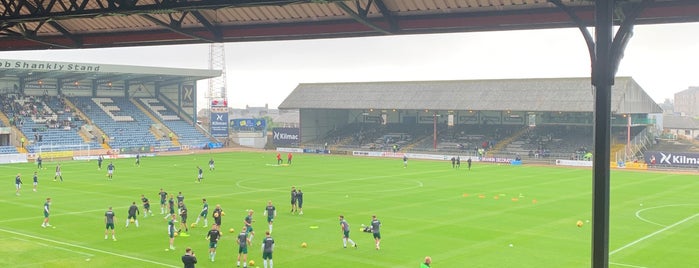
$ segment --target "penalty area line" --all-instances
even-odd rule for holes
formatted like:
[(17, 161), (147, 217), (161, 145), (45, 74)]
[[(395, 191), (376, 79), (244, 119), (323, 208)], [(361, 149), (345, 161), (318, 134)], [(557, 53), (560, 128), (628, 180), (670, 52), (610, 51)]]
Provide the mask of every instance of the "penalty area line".
[(665, 227), (659, 230), (640, 238), (621, 247), (615, 250), (610, 252), (608, 255), (610, 256), (618, 252), (634, 245), (645, 240), (663, 232), (676, 226), (683, 223), (688, 221), (698, 216), (699, 216), (699, 213), (698, 213), (691, 216), (677, 222), (671, 225)]
[(0, 231), (20, 236), (27, 237), (48, 242), (65, 246), (72, 247), (94, 252), (120, 257), (133, 260), (144, 262), (166, 267), (171, 267), (176, 268), (181, 266), (176, 266), (169, 264), (159, 262), (145, 259), (116, 253), (102, 250), (83, 246), (77, 245), (37, 236), (22, 233), (4, 229), (0, 227)]

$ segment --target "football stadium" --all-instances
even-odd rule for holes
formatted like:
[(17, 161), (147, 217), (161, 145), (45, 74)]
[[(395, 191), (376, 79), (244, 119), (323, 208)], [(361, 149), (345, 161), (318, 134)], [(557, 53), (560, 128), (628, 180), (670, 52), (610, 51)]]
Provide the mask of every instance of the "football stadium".
[[(633, 24), (699, 21), (694, 1), (621, 1), (614, 12), (614, 1), (381, 1), (262, 1), (138, 2), (128, 6), (121, 2), (73, 4), (58, 12), (53, 5), (37, 8), (5, 6), (7, 17), (0, 43), (3, 50), (101, 47), (348, 37), (400, 34), (595, 26), (598, 33), (620, 23), (621, 43), (594, 51), (592, 77), (427, 81), (389, 81), (321, 83), (300, 83), (278, 107), (298, 115), (294, 124), (280, 124), (261, 116), (233, 116), (226, 97), (207, 95), (199, 82), (225, 75), (218, 69), (188, 69), (93, 63), (0, 59), (0, 177), (15, 182), (0, 197), (1, 266), (13, 267), (177, 267), (205, 267), (407, 267), (694, 267), (699, 261), (696, 251), (699, 205), (696, 200), (699, 153), (691, 129), (679, 127), (631, 76), (616, 77), (614, 73)], [(206, 107), (198, 106), (197, 100), (206, 98)]]

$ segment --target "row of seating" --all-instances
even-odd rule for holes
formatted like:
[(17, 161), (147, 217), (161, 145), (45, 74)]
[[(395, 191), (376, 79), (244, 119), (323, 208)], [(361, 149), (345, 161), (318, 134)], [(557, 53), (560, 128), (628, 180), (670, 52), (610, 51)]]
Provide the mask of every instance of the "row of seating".
[[(150, 127), (154, 122), (126, 98), (122, 97), (104, 98), (78, 97), (74, 97), (69, 99), (88, 116), (91, 118), (92, 122), (104, 132), (109, 138), (109, 145), (113, 148), (126, 148), (139, 147), (162, 146), (170, 146), (172, 142), (168, 141), (157, 140), (150, 131)], [(101, 109), (94, 109), (88, 108), (95, 105)]]
[[(24, 145), (29, 153), (37, 153), (43, 151), (47, 148), (51, 150), (74, 150), (78, 145), (86, 143), (78, 133), (79, 129), (85, 122), (75, 120), (70, 110), (66, 109), (65, 104), (57, 97), (35, 98), (33, 105), (37, 106), (41, 112), (40, 114), (25, 114), (23, 122), (19, 127), (28, 139), (28, 143)], [(20, 98), (15, 101), (23, 105), (30, 100), (27, 98)], [(90, 146), (98, 146), (97, 142), (93, 142)]]
[(15, 154), (20, 153), (16, 150), (18, 149), (14, 146), (0, 146), (0, 154)]
[(190, 124), (183, 120), (174, 112), (169, 109), (157, 99), (153, 98), (138, 98), (139, 102), (145, 106), (149, 111), (161, 120), (165, 126), (166, 126), (176, 134), (181, 144), (185, 145), (200, 146), (210, 141), (206, 136)]

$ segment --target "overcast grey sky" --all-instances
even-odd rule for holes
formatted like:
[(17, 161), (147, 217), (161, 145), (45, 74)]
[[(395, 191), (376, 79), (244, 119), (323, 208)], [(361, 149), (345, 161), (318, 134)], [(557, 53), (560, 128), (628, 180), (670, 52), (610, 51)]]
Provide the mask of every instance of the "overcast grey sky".
[[(275, 109), (299, 83), (334, 82), (489, 79), (523, 78), (590, 77), (589, 55), (580, 32), (575, 28), (563, 29), (398, 36), (292, 41), (232, 43), (226, 44), (226, 55), (229, 105), (236, 108), (268, 105)], [(691, 86), (699, 86), (699, 23), (636, 26), (633, 37), (627, 47), (617, 75), (633, 77), (655, 101), (660, 102)], [(208, 44), (194, 45), (100, 49), (0, 52), (0, 57), (8, 59), (40, 60), (208, 69)], [(208, 91), (206, 81), (198, 84), (202, 93)], [(202, 98), (200, 107), (206, 103)]]

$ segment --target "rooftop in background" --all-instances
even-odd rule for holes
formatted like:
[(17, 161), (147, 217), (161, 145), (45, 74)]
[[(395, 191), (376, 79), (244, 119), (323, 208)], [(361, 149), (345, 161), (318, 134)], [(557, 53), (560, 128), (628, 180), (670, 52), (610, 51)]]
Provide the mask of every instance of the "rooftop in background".
[[(81, 0), (67, 2), (47, 1), (14, 0), (1, 3), (0, 51), (75, 48), (89, 48), (198, 43), (285, 40), (413, 34), (577, 27), (566, 13), (550, 1), (538, 0), (482, 0), (474, 1), (412, 0), (343, 1), (339, 0), (231, 0), (165, 1), (145, 0), (125, 2), (114, 0), (97, 1)], [(635, 23), (640, 24), (694, 22), (699, 21), (699, 0), (656, 0), (649, 3)], [(594, 0), (559, 0), (587, 25), (592, 26)], [(642, 1), (618, 1), (620, 6), (615, 13), (621, 18)]]
[[(590, 78), (539, 78), (534, 79), (470, 80), (438, 81), (378, 82), (301, 84), (279, 105), (279, 109), (352, 109), (445, 110), (540, 111), (593, 112), (593, 89), (590, 83)], [(617, 114), (662, 113), (662, 110), (631, 77), (617, 77), (612, 90), (612, 112)]]

